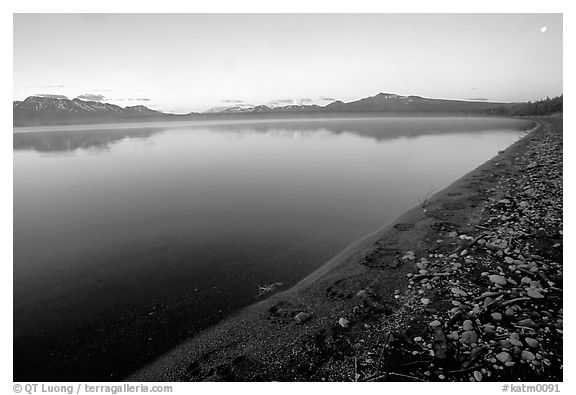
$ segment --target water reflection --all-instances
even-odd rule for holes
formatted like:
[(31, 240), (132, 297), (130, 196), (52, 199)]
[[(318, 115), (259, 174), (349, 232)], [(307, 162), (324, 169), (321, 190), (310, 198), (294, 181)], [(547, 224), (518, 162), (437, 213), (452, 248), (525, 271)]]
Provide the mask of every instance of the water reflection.
[(148, 139), (153, 135), (165, 130), (161, 128), (143, 128), (139, 129), (112, 130), (110, 129), (83, 131), (68, 131), (15, 133), (13, 136), (13, 149), (17, 151), (26, 150), (31, 150), (42, 153), (63, 153), (79, 149), (86, 150), (96, 153), (103, 153), (109, 151), (111, 146), (127, 139)]
[(259, 123), (243, 124), (216, 124), (208, 126), (211, 131), (241, 134), (265, 133), (280, 136), (296, 138), (306, 138), (315, 134), (336, 135), (348, 133), (378, 141), (390, 140), (400, 138), (414, 138), (429, 135), (441, 135), (502, 129), (528, 129), (532, 123), (528, 121), (513, 119), (485, 118), (445, 118), (441, 117), (427, 118), (367, 118), (361, 119), (357, 118), (339, 119), (311, 119), (276, 121), (268, 121)]
[(382, 141), (400, 138), (414, 138), (427, 135), (449, 134), (482, 131), (489, 129), (514, 129), (520, 126), (527, 128), (531, 122), (512, 119), (482, 118), (411, 118), (409, 123), (406, 118), (381, 118), (315, 119), (268, 120), (248, 123), (230, 121), (222, 123), (191, 123), (187, 125), (177, 125), (166, 123), (164, 127), (145, 127), (126, 129), (113, 129), (116, 125), (108, 125), (105, 129), (87, 130), (75, 130), (14, 133), (13, 150), (31, 150), (44, 153), (62, 153), (79, 149), (88, 150), (94, 153), (104, 153), (110, 150), (111, 146), (127, 139), (148, 139), (158, 133), (172, 129), (188, 129), (192, 132), (200, 128), (207, 129), (212, 132), (232, 134), (239, 137), (252, 134), (268, 134), (281, 137), (298, 138), (307, 138), (318, 134), (327, 137), (348, 133), (378, 141)]

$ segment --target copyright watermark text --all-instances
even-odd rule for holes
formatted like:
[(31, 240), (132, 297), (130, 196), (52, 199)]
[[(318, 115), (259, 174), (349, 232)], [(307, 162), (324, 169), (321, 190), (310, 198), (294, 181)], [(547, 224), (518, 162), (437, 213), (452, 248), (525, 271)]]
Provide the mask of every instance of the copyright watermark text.
[(14, 393), (36, 394), (39, 393), (66, 394), (70, 395), (75, 394), (109, 394), (132, 393), (171, 393), (173, 389), (171, 385), (160, 385), (130, 384), (127, 383), (114, 385), (92, 384), (83, 384), (65, 385), (36, 383), (29, 384), (14, 384), (13, 389)]

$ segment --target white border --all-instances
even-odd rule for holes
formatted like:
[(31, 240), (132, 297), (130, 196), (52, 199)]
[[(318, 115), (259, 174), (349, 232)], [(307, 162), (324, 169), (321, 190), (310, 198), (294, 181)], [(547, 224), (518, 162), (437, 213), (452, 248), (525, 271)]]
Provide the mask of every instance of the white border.
[[(574, 62), (574, 41), (575, 33), (574, 1), (490, 0), (471, 2), (451, 0), (437, 0), (395, 1), (390, 4), (383, 1), (326, 1), (296, 0), (277, 1), (265, 0), (223, 0), (200, 4), (191, 2), (164, 0), (160, 2), (121, 2), (117, 0), (70, 1), (56, 1), (24, 0), (3, 3), (0, 22), (2, 51), (6, 56), (2, 63), (3, 91), (4, 99), (0, 108), (4, 132), (0, 133), (2, 151), (0, 168), (2, 173), (1, 209), (2, 217), (1, 239), (2, 311), (6, 317), (1, 327), (3, 344), (1, 366), (2, 382), (2, 393), (12, 393), (12, 206), (12, 114), (10, 105), (13, 90), (6, 88), (12, 86), (12, 32), (12, 13), (29, 12), (51, 13), (56, 12), (140, 12), (157, 13), (180, 12), (202, 13), (211, 12), (241, 13), (282, 12), (322, 13), (327, 12), (348, 13), (371, 12), (400, 13), (404, 12), (433, 13), (485, 12), (492, 13), (564, 13), (564, 71), (564, 92), (567, 98), (565, 102), (565, 150), (568, 154), (565, 163), (565, 202), (574, 202), (572, 172), (574, 161), (571, 156), (574, 128), (572, 112), (574, 108), (571, 97), (574, 79), (572, 70), (576, 70)], [(502, 383), (425, 383), (297, 383), (289, 384), (267, 383), (221, 383), (217, 384), (205, 383), (186, 384), (176, 382), (173, 393), (180, 394), (213, 392), (232, 393), (247, 393), (272, 392), (276, 395), (324, 391), (331, 394), (347, 394), (362, 391), (394, 392), (407, 391), (423, 391), (433, 393), (500, 394)], [(570, 240), (573, 233), (574, 210), (568, 203), (565, 208), (565, 217), (569, 218), (564, 230), (568, 242), (565, 251), (565, 281), (567, 286), (565, 296), (565, 313), (564, 382), (559, 385), (562, 393), (576, 393), (573, 375), (575, 343), (574, 335), (574, 295), (570, 281), (576, 277)], [(351, 386), (362, 385), (361, 389)]]

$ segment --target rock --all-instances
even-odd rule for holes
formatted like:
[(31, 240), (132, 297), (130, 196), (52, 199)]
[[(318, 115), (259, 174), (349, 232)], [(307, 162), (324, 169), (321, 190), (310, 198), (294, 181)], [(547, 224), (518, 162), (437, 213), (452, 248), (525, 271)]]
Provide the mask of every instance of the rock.
[(479, 382), (482, 381), (482, 373), (479, 371), (474, 371), (473, 374), (475, 380)]
[(465, 331), (464, 333), (463, 331), (461, 338), (460, 337), (460, 342), (464, 344), (469, 344), (476, 343), (478, 340), (478, 335), (473, 331)]
[(534, 289), (529, 289), (527, 292), (527, 294), (529, 297), (539, 299), (544, 298), (544, 296), (538, 291)]
[(530, 284), (532, 283), (532, 279), (526, 276), (524, 276), (521, 280), (521, 284)]
[(505, 312), (505, 315), (508, 317), (513, 317), (515, 314), (515, 310), (512, 308), (507, 308)]
[(490, 324), (486, 324), (482, 326), (485, 333), (493, 333), (495, 330), (495, 326)]
[(538, 340), (537, 340), (533, 338), (528, 337), (524, 339), (527, 345), (531, 348), (538, 348), (539, 344)]
[(536, 357), (532, 352), (527, 350), (523, 350), (521, 354), (522, 359), (528, 361), (533, 361)]
[(501, 352), (496, 355), (496, 359), (501, 362), (504, 363), (510, 362), (512, 361), (512, 357), (511, 356), (508, 352)]
[(428, 305), (430, 303), (430, 299), (428, 298), (421, 298), (421, 303), (425, 305)]
[(491, 317), (496, 321), (501, 321), (503, 317), (502, 318), (502, 314), (498, 312), (495, 312), (491, 314)]
[(422, 337), (418, 336), (413, 339), (415, 343), (416, 342), (420, 342), (424, 339)]
[(510, 204), (510, 200), (508, 199), (502, 199), (497, 202), (500, 204)]
[(483, 303), (484, 307), (486, 307), (494, 303), (494, 299), (489, 296), (485, 298)]
[(490, 281), (496, 284), (501, 285), (506, 285), (507, 282), (505, 277), (504, 277), (500, 275), (490, 275), (489, 277)]
[(349, 326), (350, 322), (345, 318), (341, 317), (338, 322), (341, 327), (346, 328)]
[(430, 321), (429, 326), (434, 327), (442, 325), (440, 321), (439, 320), (435, 320), (431, 322)]
[(510, 343), (515, 346), (522, 347), (523, 345), (519, 338), (519, 335), (516, 333), (512, 333), (510, 336)]
[(307, 321), (311, 318), (311, 315), (305, 312), (299, 312), (294, 318), (294, 319), (297, 324), (301, 324)]
[(468, 296), (468, 293), (461, 289), (457, 287), (452, 287), (451, 289), (452, 293), (456, 294), (457, 295), (465, 297)]
[(361, 290), (357, 292), (356, 297), (362, 299), (364, 299), (368, 297), (368, 294), (366, 290)]
[(465, 331), (469, 331), (473, 330), (473, 322), (470, 320), (465, 320), (463, 323), (463, 330)]

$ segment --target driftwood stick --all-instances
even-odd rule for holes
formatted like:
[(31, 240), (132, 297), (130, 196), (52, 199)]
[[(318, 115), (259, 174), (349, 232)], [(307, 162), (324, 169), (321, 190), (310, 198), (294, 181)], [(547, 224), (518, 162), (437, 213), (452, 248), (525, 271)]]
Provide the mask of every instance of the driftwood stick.
[(502, 303), (501, 304), (502, 307), (510, 305), (518, 302), (531, 300), (531, 298), (527, 297), (522, 297), (518, 298), (512, 299)]
[(482, 365), (476, 365), (471, 367), (459, 370), (449, 371), (446, 373), (451, 374), (456, 374), (465, 373), (479, 369), (483, 368), (482, 367)]
[(366, 381), (375, 381), (383, 378), (387, 378), (389, 376), (394, 376), (402, 378), (409, 379), (415, 381), (424, 381), (414, 376), (413, 376), (391, 372), (387, 372), (389, 373), (385, 373), (382, 375), (372, 378)]
[(390, 335), (391, 337), (391, 332), (388, 332), (385, 342), (380, 353), (377, 365), (377, 373), (375, 374), (379, 374), (383, 357), (389, 341)]

